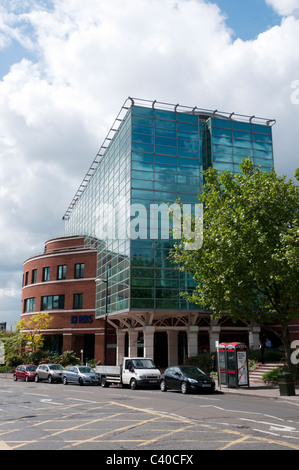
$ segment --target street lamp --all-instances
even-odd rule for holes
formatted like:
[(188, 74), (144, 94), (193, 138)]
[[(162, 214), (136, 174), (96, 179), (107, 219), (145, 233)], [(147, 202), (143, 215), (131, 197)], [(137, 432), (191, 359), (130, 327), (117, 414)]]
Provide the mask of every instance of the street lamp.
[(95, 282), (101, 282), (106, 283), (106, 290), (105, 309), (105, 321), (104, 340), (104, 365), (107, 365), (107, 326), (108, 320), (107, 322), (108, 312), (108, 270), (107, 273), (107, 279), (96, 278)]

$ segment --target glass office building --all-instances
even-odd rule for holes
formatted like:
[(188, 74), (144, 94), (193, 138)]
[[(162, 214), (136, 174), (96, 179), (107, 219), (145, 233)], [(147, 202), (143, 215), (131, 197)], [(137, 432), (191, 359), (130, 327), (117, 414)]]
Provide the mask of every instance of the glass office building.
[(267, 171), (273, 166), (272, 127), (275, 121), (241, 115), (128, 98), (122, 108), (64, 216), (65, 226), (65, 235), (84, 235), (87, 245), (96, 246), (98, 251), (96, 313), (97, 318), (108, 314), (109, 323), (116, 328), (118, 339), (118, 357), (130, 353), (158, 355), (168, 357), (167, 363), (194, 353), (203, 347), (209, 349), (215, 337), (211, 333), (216, 325), (211, 325), (209, 313), (190, 303), (179, 294), (183, 291), (191, 291), (194, 287), (193, 280), (186, 274), (175, 269), (168, 258), (169, 251), (175, 241), (170, 234), (171, 221), (165, 208), (179, 199), (182, 204), (188, 204), (193, 211), (203, 184), (203, 171), (210, 167), (237, 172), (243, 158), (250, 157), (255, 165)]

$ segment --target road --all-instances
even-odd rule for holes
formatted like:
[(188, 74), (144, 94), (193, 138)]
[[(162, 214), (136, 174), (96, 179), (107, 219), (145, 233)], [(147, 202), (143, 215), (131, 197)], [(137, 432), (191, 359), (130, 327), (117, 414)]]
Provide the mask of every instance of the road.
[(151, 390), (133, 390), (116, 387), (105, 388), (94, 386), (85, 386), (24, 382), (0, 379), (0, 449), (25, 450), (96, 450), (113, 451), (114, 458), (123, 450), (130, 451), (136, 456), (141, 451), (178, 452), (179, 450), (185, 454), (201, 450), (299, 450), (299, 402), (295, 401), (246, 396), (219, 391), (212, 395), (183, 395), (178, 392)]

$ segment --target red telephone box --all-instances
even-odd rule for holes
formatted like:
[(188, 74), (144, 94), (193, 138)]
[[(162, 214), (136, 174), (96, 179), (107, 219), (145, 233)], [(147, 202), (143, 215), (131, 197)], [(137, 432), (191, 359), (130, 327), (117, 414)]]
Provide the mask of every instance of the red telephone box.
[(249, 386), (248, 356), (248, 349), (245, 343), (232, 342), (234, 343), (220, 343), (217, 348), (218, 364), (218, 383), (221, 389), (221, 385), (226, 385), (229, 387), (234, 387)]

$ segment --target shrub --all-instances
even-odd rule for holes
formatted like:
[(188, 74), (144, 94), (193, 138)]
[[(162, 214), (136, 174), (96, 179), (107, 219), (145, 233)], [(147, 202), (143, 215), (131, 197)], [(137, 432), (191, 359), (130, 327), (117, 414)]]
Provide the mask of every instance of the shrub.
[(79, 358), (77, 358), (75, 352), (71, 350), (63, 352), (61, 355), (58, 355), (54, 356), (51, 358), (51, 362), (54, 362), (60, 364), (64, 367), (71, 365), (74, 365), (81, 364), (81, 362)]
[(262, 380), (266, 382), (272, 382), (277, 383), (278, 381), (278, 375), (285, 370), (283, 367), (279, 367), (268, 371), (262, 375)]
[(198, 367), (203, 371), (208, 374), (210, 374), (213, 369), (212, 358), (212, 356), (215, 356), (215, 366), (214, 368), (216, 372), (217, 368), (217, 363), (216, 365), (217, 358), (217, 354), (212, 354), (204, 352), (203, 352), (196, 356), (192, 356), (185, 359), (184, 364), (186, 365), (190, 365)]

